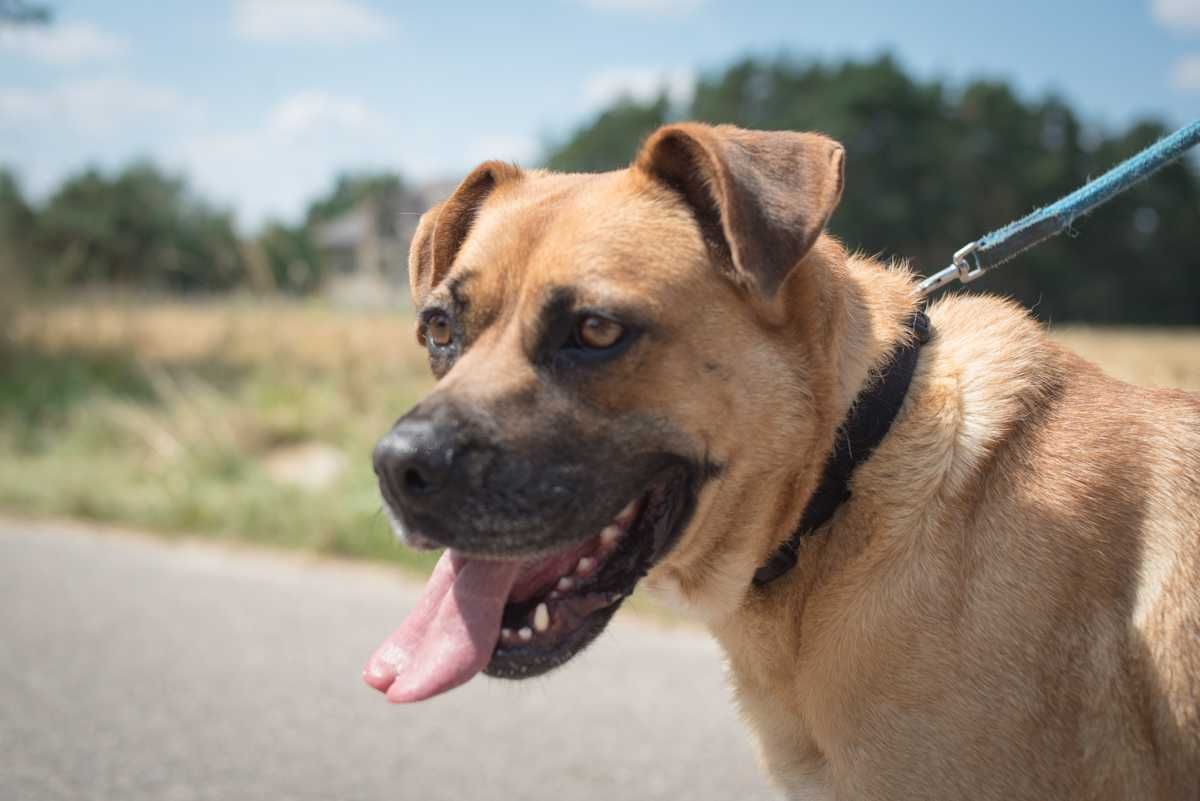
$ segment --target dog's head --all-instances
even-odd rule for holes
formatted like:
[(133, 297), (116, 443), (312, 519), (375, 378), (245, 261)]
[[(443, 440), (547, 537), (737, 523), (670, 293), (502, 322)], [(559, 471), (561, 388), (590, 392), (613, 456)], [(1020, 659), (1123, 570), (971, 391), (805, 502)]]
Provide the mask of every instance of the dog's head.
[[(739, 540), (739, 528), (751, 514), (769, 522), (776, 494), (820, 427), (830, 427), (822, 400), (833, 390), (819, 333), (797, 353), (796, 330), (822, 331), (821, 304), (837, 245), (821, 233), (841, 194), (843, 149), (822, 135), (678, 124), (656, 131), (627, 170), (595, 175), (552, 174), (489, 161), (473, 171), (447, 200), (423, 216), (412, 246), (409, 277), (419, 320), (417, 339), (426, 350), (438, 385), (382, 438), (373, 456), (386, 506), (401, 537), (414, 547), (447, 547), (422, 606), (372, 661), (367, 679), (383, 690), (413, 674), (405, 689), (388, 692), (396, 700), (413, 700), (453, 686), (482, 668), (497, 676), (532, 676), (566, 661), (595, 637), (637, 582), (648, 573), (698, 597), (706, 581), (748, 587), (755, 563), (770, 550), (769, 543)], [(735, 567), (721, 566), (722, 553), (740, 553)]]

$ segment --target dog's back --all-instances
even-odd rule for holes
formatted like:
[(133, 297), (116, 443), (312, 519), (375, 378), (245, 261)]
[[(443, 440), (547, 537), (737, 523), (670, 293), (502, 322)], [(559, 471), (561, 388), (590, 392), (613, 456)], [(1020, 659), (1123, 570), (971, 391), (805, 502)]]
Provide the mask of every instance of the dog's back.
[[(1061, 723), (1029, 734), (1031, 742), (1053, 740), (1053, 747), (1033, 756), (1044, 780), (1057, 780), (1067, 797), (1180, 799), (1200, 796), (1200, 397), (1183, 392), (1137, 388), (1106, 376), (1093, 365), (1039, 336), (1040, 356), (1031, 377), (1040, 390), (1035, 402), (1014, 419), (981, 483), (973, 516), (974, 550), (988, 552), (989, 558), (964, 564), (999, 571), (994, 581), (975, 583), (975, 587), (1025, 587), (994, 607), (976, 596), (977, 625), (993, 635), (969, 641), (979, 663), (991, 662), (993, 675), (1011, 666), (1027, 687), (1016, 695)], [(1000, 653), (1025, 665), (994, 664)], [(1005, 641), (1005, 650), (989, 652), (994, 637)]]

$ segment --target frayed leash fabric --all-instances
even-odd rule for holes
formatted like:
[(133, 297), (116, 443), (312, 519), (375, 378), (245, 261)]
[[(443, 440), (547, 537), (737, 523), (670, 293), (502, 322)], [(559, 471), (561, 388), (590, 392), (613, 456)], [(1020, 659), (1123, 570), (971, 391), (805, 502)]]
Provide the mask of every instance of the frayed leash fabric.
[(925, 279), (918, 287), (918, 294), (926, 295), (957, 279), (966, 283), (995, 268), (1037, 244), (1068, 229), (1076, 220), (1183, 156), (1189, 149), (1200, 143), (1200, 119), (1152, 145), (1069, 195), (1010, 224), (989, 233), (960, 250), (955, 256), (954, 264)]

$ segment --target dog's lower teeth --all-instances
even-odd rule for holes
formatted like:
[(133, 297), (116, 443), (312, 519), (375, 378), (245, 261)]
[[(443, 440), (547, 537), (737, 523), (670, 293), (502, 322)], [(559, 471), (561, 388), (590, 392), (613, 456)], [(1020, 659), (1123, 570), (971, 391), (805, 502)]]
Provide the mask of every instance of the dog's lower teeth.
[(603, 529), (600, 535), (601, 542), (606, 545), (610, 545), (616, 542), (621, 535), (622, 531), (617, 525), (609, 525)]
[(517, 634), (520, 640), (527, 642), (531, 640), (533, 635), (532, 629), (528, 627), (523, 627), (518, 630)]
[(574, 587), (574, 581), (568, 577), (561, 577), (556, 584), (556, 590), (560, 592), (568, 592)]
[(589, 557), (582, 557), (579, 561), (576, 568), (576, 574), (585, 575), (592, 570), (595, 564), (595, 560)]
[(537, 607), (534, 614), (533, 621), (534, 628), (539, 632), (544, 632), (548, 630), (550, 621), (549, 611), (546, 603), (540, 603)]

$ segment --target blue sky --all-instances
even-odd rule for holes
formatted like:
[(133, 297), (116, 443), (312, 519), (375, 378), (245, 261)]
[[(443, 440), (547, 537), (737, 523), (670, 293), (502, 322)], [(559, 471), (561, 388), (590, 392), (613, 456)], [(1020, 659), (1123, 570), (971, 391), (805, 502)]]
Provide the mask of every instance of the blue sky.
[(623, 91), (644, 96), (664, 87), (686, 97), (696, 77), (741, 55), (790, 53), (818, 57), (869, 56), (887, 49), (918, 75), (960, 81), (980, 76), (1011, 79), (1026, 97), (1056, 91), (1071, 100), (1091, 123), (1113, 127), (1145, 114), (1180, 123), (1200, 114), (1200, 0), (1093, 0), (1089, 3), (1024, 0), (990, 3), (944, 0), (898, 3), (864, 0), (763, 0), (560, 0), (471, 3), (368, 0), (234, 0), (227, 2), (54, 0), (56, 25), (42, 31), (0, 32), (0, 162), (16, 170), (35, 197), (87, 163), (111, 167), (145, 156), (185, 173), (206, 196), (234, 208), (247, 228), (275, 215), (293, 219), (339, 168), (388, 167), (419, 181), (455, 176), (483, 158), (498, 157), (532, 163), (546, 138), (560, 136)]

